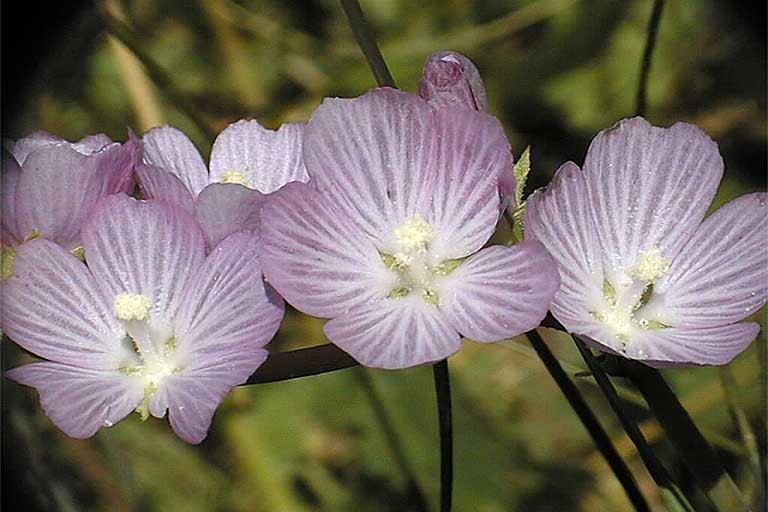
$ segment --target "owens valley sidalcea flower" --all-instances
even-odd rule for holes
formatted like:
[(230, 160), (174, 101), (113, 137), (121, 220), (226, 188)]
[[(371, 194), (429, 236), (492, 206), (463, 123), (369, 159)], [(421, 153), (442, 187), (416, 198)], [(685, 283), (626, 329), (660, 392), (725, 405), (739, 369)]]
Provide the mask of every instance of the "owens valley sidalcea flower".
[(434, 108), (418, 96), (382, 87), (355, 99), (326, 99), (309, 121), (304, 140), (304, 160), (313, 185), (294, 183), (283, 188), (264, 206), (264, 247), (262, 259), (267, 279), (287, 301), (308, 314), (332, 319), (324, 326), (328, 338), (364, 365), (385, 368), (402, 368), (444, 359), (461, 348), (460, 334), (481, 342), (497, 341), (533, 329), (542, 319), (559, 284), (555, 263), (540, 243), (531, 240), (516, 246), (482, 248), (494, 230), (498, 215), (498, 175), (511, 165), (509, 146), (499, 122), (487, 114), (460, 108)]
[(256, 120), (241, 120), (225, 128), (215, 140), (210, 157), (210, 174), (198, 151), (184, 133), (170, 125), (152, 129), (143, 136), (144, 148), (144, 164), (138, 167), (137, 172), (140, 187), (145, 197), (163, 199), (178, 204), (194, 214), (204, 231), (210, 248), (230, 234), (242, 230), (259, 231), (259, 216), (264, 194), (268, 194), (293, 181), (305, 182), (309, 180), (301, 157), (304, 123), (283, 124), (277, 132), (264, 128)]
[(80, 231), (88, 213), (99, 198), (119, 192), (129, 192), (133, 186), (133, 170), (141, 155), (140, 142), (131, 133), (126, 144), (114, 143), (104, 134), (89, 136), (74, 144), (46, 132), (39, 131), (16, 141), (6, 141), (5, 145), (8, 152), (3, 154), (0, 190), (1, 221), (0, 234), (0, 249), (2, 253), (2, 277), (6, 279), (11, 273), (16, 247), (26, 240), (41, 237), (56, 242), (69, 251), (81, 247)]
[(121, 194), (102, 199), (82, 231), (87, 265), (58, 245), (41, 238), (22, 244), (18, 250), (14, 274), (3, 284), (2, 329), (21, 346), (48, 361), (27, 364), (7, 372), (9, 378), (38, 389), (42, 407), (54, 423), (71, 437), (85, 438), (117, 422), (136, 409), (145, 420), (150, 414), (159, 418), (167, 413), (175, 433), (187, 442), (198, 443), (204, 440), (217, 405), (233, 387), (244, 382), (268, 356), (264, 347), (276, 332), (283, 314), (282, 302), (266, 293), (257, 257), (258, 239), (246, 233), (233, 234), (215, 247), (207, 257), (202, 230), (190, 215), (178, 206), (159, 201), (138, 201)]
[(678, 123), (667, 129), (654, 127), (641, 118), (624, 120), (597, 135), (589, 148), (583, 170), (571, 162), (562, 165), (549, 187), (530, 196), (525, 216), (526, 236), (542, 241), (558, 262), (563, 284), (552, 305), (552, 313), (569, 331), (591, 337), (602, 350), (639, 360), (651, 366), (725, 364), (747, 347), (759, 331), (759, 324), (741, 321), (766, 303), (768, 283), (768, 219), (765, 193), (753, 193), (737, 198), (705, 218), (723, 174), (723, 162), (715, 143), (694, 125)]

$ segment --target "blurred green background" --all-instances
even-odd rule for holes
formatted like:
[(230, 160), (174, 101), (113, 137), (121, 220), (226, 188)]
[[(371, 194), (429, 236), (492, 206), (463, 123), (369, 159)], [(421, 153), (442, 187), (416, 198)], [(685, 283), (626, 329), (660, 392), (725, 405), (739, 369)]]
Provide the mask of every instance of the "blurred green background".
[[(382, 400), (405, 458), (434, 509), (438, 492), (439, 454), (431, 369), (418, 368), (401, 372), (350, 370), (294, 381), (236, 389), (217, 412), (208, 439), (198, 448), (179, 442), (165, 421), (151, 419), (144, 424), (134, 415), (87, 441), (71, 440), (59, 432), (40, 411), (35, 392), (4, 380), (2, 387), (3, 499), (24, 501), (26, 510), (272, 511), (409, 511), (403, 468), (375, 412), (376, 400)], [(73, 140), (98, 131), (124, 141), (128, 125), (140, 133), (157, 124), (171, 123), (186, 131), (206, 157), (214, 134), (238, 118), (252, 117), (273, 128), (286, 121), (305, 121), (324, 96), (357, 96), (375, 84), (336, 1), (314, 0), (292, 3), (275, 0), (201, 0), (193, 1), (111, 0), (83, 10), (67, 30), (51, 42), (48, 57), (35, 64), (11, 115), (4, 114), (3, 137), (16, 138), (41, 128)], [(517, 155), (531, 143), (533, 168), (527, 192), (545, 184), (559, 164), (568, 159), (582, 162), (589, 141), (599, 129), (632, 114), (651, 1), (500, 0), (448, 1), (366, 0), (361, 3), (377, 33), (381, 49), (400, 88), (415, 91), (424, 60), (433, 50), (458, 49), (476, 62), (486, 82), (492, 112), (502, 120)], [(455, 394), (455, 511), (628, 511), (625, 494), (525, 340), (515, 339), (489, 346), (470, 343), (450, 360)], [(660, 126), (682, 119), (698, 124), (720, 144), (727, 172), (715, 205), (766, 186), (766, 56), (764, 19), (733, 2), (668, 2), (664, 9), (649, 83), (647, 119)], [(728, 412), (718, 368), (666, 370), (681, 399), (747, 495), (754, 495), (757, 486), (746, 447)], [(758, 441), (765, 466), (765, 334), (729, 366), (736, 379), (736, 406), (745, 412)], [(656, 487), (590, 378), (579, 377), (576, 382), (596, 409), (654, 507), (662, 507)], [(271, 349), (275, 351), (323, 343), (322, 322), (290, 311)], [(659, 428), (633, 393), (625, 392), (647, 435), (674, 473), (685, 480), (682, 468)], [(547, 330), (548, 340), (571, 376), (585, 368), (571, 342)], [(30, 358), (3, 341), (4, 369)], [(105, 15), (116, 21), (130, 49), (106, 33)], [(765, 326), (765, 308), (756, 317)]]

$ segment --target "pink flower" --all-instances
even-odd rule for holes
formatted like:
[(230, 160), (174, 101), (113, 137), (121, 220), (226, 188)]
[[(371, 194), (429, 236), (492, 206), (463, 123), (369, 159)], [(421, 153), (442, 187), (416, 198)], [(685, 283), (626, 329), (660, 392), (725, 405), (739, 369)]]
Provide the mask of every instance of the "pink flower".
[(464, 109), (434, 109), (418, 96), (382, 87), (355, 99), (326, 99), (308, 123), (304, 144), (304, 160), (314, 186), (292, 183), (277, 192), (264, 208), (264, 247), (262, 258), (267, 279), (287, 301), (305, 313), (331, 319), (324, 327), (328, 338), (364, 365), (385, 368), (402, 368), (440, 360), (458, 351), (461, 345), (460, 334), (478, 341), (496, 341), (525, 332), (540, 323), (559, 284), (555, 264), (540, 243), (531, 241), (512, 247), (497, 246), (481, 249), (494, 230), (498, 215), (498, 177), (511, 163), (508, 143), (497, 120), (487, 114)]
[(558, 262), (563, 283), (552, 305), (552, 313), (570, 331), (592, 337), (602, 350), (645, 362), (651, 366), (725, 364), (748, 346), (760, 329), (756, 323), (740, 322), (766, 303), (768, 279), (768, 219), (765, 193), (754, 193), (737, 198), (705, 218), (723, 173), (723, 162), (715, 143), (695, 126), (679, 122), (668, 129), (654, 127), (641, 118), (624, 120), (597, 135), (589, 148), (583, 171), (570, 161), (561, 167), (549, 187), (529, 197), (525, 220), (526, 236), (542, 241)]
[(159, 418), (168, 413), (174, 432), (190, 444), (203, 441), (218, 403), (235, 386), (244, 382), (266, 358), (264, 347), (276, 331), (283, 315), (282, 304), (265, 291), (257, 257), (257, 238), (244, 232), (227, 237), (206, 258), (203, 232), (191, 216), (179, 207), (160, 201), (140, 202), (121, 194), (102, 200), (84, 227), (82, 238), (88, 266), (59, 246), (45, 239), (35, 239), (19, 246), (14, 274), (3, 285), (1, 325), (4, 332), (23, 348), (48, 360), (25, 365), (7, 372), (9, 378), (38, 389), (42, 407), (51, 420), (68, 435), (77, 438), (89, 438), (102, 427), (109, 427), (136, 409), (145, 419), (150, 414)]
[(301, 158), (304, 124), (284, 124), (277, 132), (263, 128), (256, 120), (241, 120), (230, 125), (220, 133), (213, 145), (210, 161), (210, 175), (201, 156), (187, 136), (174, 127), (165, 126), (152, 129), (143, 136), (145, 165), (140, 165), (137, 171), (140, 186), (146, 198), (164, 199), (176, 203), (193, 213), (203, 229), (210, 248), (230, 234), (241, 230), (258, 231), (260, 211), (264, 194), (268, 194), (293, 181), (305, 182), (309, 179)]

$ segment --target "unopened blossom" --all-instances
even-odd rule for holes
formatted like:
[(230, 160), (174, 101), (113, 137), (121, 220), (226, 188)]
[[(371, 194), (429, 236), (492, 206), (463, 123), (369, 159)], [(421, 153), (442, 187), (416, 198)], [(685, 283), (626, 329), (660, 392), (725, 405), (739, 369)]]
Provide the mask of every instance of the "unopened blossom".
[(263, 195), (268, 194), (293, 181), (309, 181), (301, 158), (304, 123), (283, 124), (277, 132), (264, 128), (256, 120), (240, 120), (224, 129), (215, 140), (211, 153), (209, 172), (200, 154), (186, 135), (175, 127), (165, 126), (152, 129), (143, 136), (144, 148), (144, 164), (137, 169), (140, 187), (145, 197), (163, 199), (174, 202), (194, 213), (204, 232), (211, 248), (229, 234), (242, 230), (257, 231)]
[(480, 342), (498, 341), (536, 327), (543, 318), (559, 282), (554, 262), (539, 242), (529, 241), (513, 247), (496, 246), (483, 249), (498, 220), (498, 175), (511, 165), (509, 145), (497, 120), (482, 112), (450, 108), (435, 109), (418, 96), (382, 87), (355, 99), (326, 99), (309, 120), (304, 141), (304, 160), (314, 186), (294, 182), (279, 190), (265, 206), (263, 263), (267, 279), (288, 302), (307, 314), (330, 319), (323, 329), (330, 340), (364, 365), (385, 368), (401, 368), (442, 360), (461, 348), (460, 334)]
[(651, 366), (725, 364), (747, 347), (760, 330), (757, 323), (741, 321), (765, 305), (768, 285), (768, 210), (765, 193), (750, 193), (733, 200), (705, 218), (723, 174), (723, 163), (716, 144), (694, 125), (678, 123), (669, 128), (653, 127), (641, 117), (622, 121), (597, 135), (589, 148), (583, 170), (571, 161), (561, 166), (548, 188), (529, 197), (525, 220), (526, 236), (542, 241), (558, 262), (563, 283), (552, 305), (552, 313), (569, 331), (589, 336), (603, 350), (639, 360)]
[[(481, 111), (488, 112), (488, 101), (483, 81), (477, 68), (472, 61), (462, 54), (452, 51), (439, 51), (430, 55), (424, 65), (422, 77), (419, 83), (419, 95), (435, 108), (449, 107), (454, 108), (465, 108)], [(504, 207), (514, 202), (515, 184), (514, 169), (510, 166), (499, 177), (499, 189)], [(517, 206), (512, 204), (513, 209)]]
[(87, 137), (78, 142), (72, 143), (48, 133), (40, 131), (16, 141), (6, 141), (2, 159), (0, 191), (1, 220), (0, 241), (3, 258), (3, 278), (11, 272), (15, 248), (26, 240), (39, 236), (53, 241), (70, 250), (80, 247), (80, 230), (91, 208), (101, 197), (119, 192), (129, 192), (133, 185), (132, 175), (135, 164), (140, 157), (140, 142), (131, 135), (125, 144), (114, 143), (105, 135), (101, 134)]
[(88, 266), (59, 245), (39, 237), (19, 246), (14, 274), (3, 285), (1, 327), (17, 344), (47, 361), (28, 364), (9, 371), (7, 377), (38, 389), (42, 407), (51, 420), (70, 437), (87, 438), (136, 410), (143, 418), (168, 416), (175, 433), (189, 443), (200, 443), (205, 437), (217, 405), (233, 387), (244, 382), (267, 358), (265, 347), (277, 329), (283, 314), (282, 305), (265, 291), (257, 257), (258, 241), (254, 234), (236, 233), (217, 245), (207, 256), (204, 235), (195, 220), (180, 207), (161, 201), (138, 201), (120, 193), (100, 201), (84, 227), (82, 237)]

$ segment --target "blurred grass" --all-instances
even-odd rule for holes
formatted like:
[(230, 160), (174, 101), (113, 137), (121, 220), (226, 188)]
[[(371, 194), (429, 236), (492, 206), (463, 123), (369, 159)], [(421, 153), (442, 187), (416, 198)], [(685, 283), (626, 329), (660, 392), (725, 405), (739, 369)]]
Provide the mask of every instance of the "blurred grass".
[[(176, 439), (165, 422), (131, 417), (87, 441), (68, 440), (43, 416), (33, 391), (5, 382), (2, 389), (3, 470), (17, 472), (17, 494), (26, 498), (30, 510), (407, 511), (404, 481), (358, 380), (348, 370), (302, 380), (237, 389), (217, 412), (208, 440), (193, 448)], [(632, 111), (650, 1), (501, 0), (408, 2), (404, 0), (361, 1), (395, 79), (402, 88), (414, 91), (427, 53), (448, 48), (464, 52), (478, 64), (487, 85), (492, 110), (504, 123), (516, 154), (531, 143), (534, 157), (527, 192), (546, 183), (558, 164), (570, 158), (580, 163), (594, 134)], [(142, 48), (215, 131), (242, 117), (254, 117), (269, 126), (305, 119), (325, 95), (360, 95), (375, 83), (335, 0), (306, 0), (302, 2), (207, 0), (196, 2), (133, 0), (117, 2)], [(494, 345), (469, 344), (452, 360), (455, 400), (455, 511), (628, 510), (624, 494), (549, 376), (522, 339)], [(765, 42), (746, 15), (731, 4), (704, 0), (696, 2), (667, 2), (649, 82), (648, 118), (657, 125), (685, 119), (699, 124), (721, 145), (727, 175), (715, 201), (716, 206), (745, 192), (766, 189)], [(14, 138), (40, 128), (74, 139), (99, 130), (123, 141), (126, 127), (145, 128), (151, 118), (185, 129), (206, 156), (213, 141), (160, 91), (150, 117), (103, 30), (97, 39), (76, 45), (86, 52), (63, 67), (53, 54), (28, 94), (24, 110), (3, 126), (3, 136)], [(438, 489), (438, 441), (430, 368), (396, 372), (371, 371), (418, 480), (434, 507)], [(738, 429), (728, 414), (717, 369), (699, 368), (664, 372), (743, 490), (757, 488)], [(736, 401), (755, 432), (765, 465), (765, 405), (757, 342), (732, 363)], [(590, 378), (576, 381), (600, 415), (652, 503), (660, 507), (658, 492)], [(279, 350), (323, 342), (321, 321), (290, 312), (272, 349)], [(678, 476), (684, 476), (659, 428), (641, 404), (635, 405), (644, 433)], [(572, 374), (584, 369), (571, 342), (549, 331), (547, 340)], [(11, 344), (3, 343), (4, 368), (25, 359)], [(102, 23), (94, 9), (80, 27)], [(766, 330), (765, 309), (755, 316)], [(67, 36), (75, 41), (86, 35), (75, 31)]]

